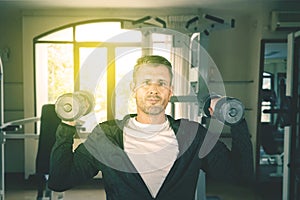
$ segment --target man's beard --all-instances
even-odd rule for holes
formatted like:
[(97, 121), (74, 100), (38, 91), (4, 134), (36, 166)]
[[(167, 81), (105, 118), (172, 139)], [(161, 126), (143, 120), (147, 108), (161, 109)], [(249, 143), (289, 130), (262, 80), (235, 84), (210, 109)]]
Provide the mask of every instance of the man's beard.
[[(162, 113), (163, 111), (164, 113), (165, 107), (164, 102), (161, 102), (161, 97), (157, 96), (150, 96), (150, 95), (146, 97), (145, 100), (139, 101), (142, 102), (142, 105), (139, 105), (139, 107), (145, 114), (152, 115), (158, 115)], [(152, 99), (150, 98), (154, 98), (154, 99), (159, 101), (161, 103), (158, 105), (151, 105), (144, 103), (145, 101), (146, 103), (147, 99)]]
[(162, 105), (159, 105), (155, 106), (151, 106), (147, 108), (144, 109), (144, 112), (149, 115), (158, 115), (162, 113), (163, 111), (164, 113), (164, 107)]

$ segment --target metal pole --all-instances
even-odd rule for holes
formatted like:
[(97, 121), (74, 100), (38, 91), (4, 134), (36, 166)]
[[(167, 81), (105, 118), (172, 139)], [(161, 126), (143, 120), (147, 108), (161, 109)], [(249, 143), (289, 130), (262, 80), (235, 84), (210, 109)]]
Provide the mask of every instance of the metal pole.
[[(290, 199), (289, 194), (290, 186), (289, 182), (290, 178), (290, 170), (288, 165), (290, 162), (290, 152), (291, 132), (291, 126), (289, 126), (284, 128), (284, 135), (285, 133), (284, 140), (284, 147), (283, 174), (282, 195), (282, 199)], [(292, 87), (293, 79), (293, 69), (294, 71), (293, 64), (293, 51), (294, 46), (293, 45), (294, 37), (294, 33), (288, 34), (287, 64), (286, 92), (286, 96), (292, 96), (293, 86)]]
[[(5, 187), (4, 178), (4, 144), (5, 142), (4, 133), (1, 127), (0, 134), (1, 150), (0, 149), (1, 157), (1, 189), (0, 193), (1, 197), (1, 200), (4, 200)], [(0, 124), (2, 128), (2, 126), (4, 121), (4, 116), (3, 99), (3, 67), (1, 57), (0, 58)]]
[(5, 189), (4, 185), (5, 183), (4, 179), (5, 181), (4, 164), (4, 144), (5, 142), (4, 133), (1, 129), (1, 189), (0, 193), (1, 197), (1, 200), (4, 200), (5, 198), (4, 193), (5, 195)]
[(38, 117), (32, 117), (34, 118), (30, 118), (19, 120), (13, 121), (6, 123), (2, 124), (0, 127), (0, 131), (1, 151), (1, 176), (1, 181), (0, 200), (4, 200), (5, 198), (5, 172), (4, 168), (5, 162), (4, 150), (5, 144), (6, 139), (24, 139), (28, 138), (37, 139), (39, 138), (39, 135), (35, 134), (36, 133), (28, 134), (29, 133), (23, 134), (5, 134), (7, 133), (3, 130), (8, 127), (13, 127), (27, 123), (31, 123), (39, 121), (41, 119)]

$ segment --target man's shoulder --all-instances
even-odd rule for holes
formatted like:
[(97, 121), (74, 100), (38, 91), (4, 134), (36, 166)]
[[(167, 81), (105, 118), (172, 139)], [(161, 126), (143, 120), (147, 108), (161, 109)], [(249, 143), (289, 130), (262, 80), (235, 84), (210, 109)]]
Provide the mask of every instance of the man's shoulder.
[(99, 124), (100, 127), (104, 127), (109, 128), (109, 127), (111, 128), (118, 127), (122, 129), (123, 129), (123, 128), (125, 124), (128, 120), (130, 118), (136, 116), (132, 114), (124, 116), (122, 119), (115, 119), (104, 121), (100, 123)]
[(122, 139), (123, 129), (125, 121), (123, 120), (116, 119), (112, 120), (108, 120), (100, 123), (94, 128), (92, 132), (89, 136), (89, 139), (96, 140), (94, 141), (99, 141), (105, 138), (109, 140), (113, 143), (119, 145), (117, 146), (122, 146)]
[(180, 118), (176, 119), (169, 115), (167, 115), (167, 117), (170, 123), (172, 124), (176, 124), (180, 125), (180, 123), (191, 124), (197, 125), (201, 125), (200, 123), (186, 118)]
[(198, 122), (184, 118), (182, 118), (174, 119), (173, 117), (169, 116), (167, 116), (171, 126), (175, 132), (176, 133), (180, 130), (191, 130), (197, 132), (200, 130), (201, 131), (205, 131), (205, 128)]

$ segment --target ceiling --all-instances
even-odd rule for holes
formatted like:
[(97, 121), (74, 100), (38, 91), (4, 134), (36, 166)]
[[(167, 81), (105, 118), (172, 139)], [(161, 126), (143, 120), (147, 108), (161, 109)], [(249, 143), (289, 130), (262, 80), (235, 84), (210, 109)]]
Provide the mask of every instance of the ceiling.
[[(246, 14), (253, 14), (259, 12), (265, 12), (271, 8), (272, 10), (279, 9), (284, 10), (284, 9), (300, 11), (300, 0), (0, 0), (0, 10), (8, 8), (27, 9), (87, 9), (91, 8), (96, 9), (106, 8), (117, 9), (133, 8), (150, 9), (177, 8), (179, 9), (184, 8), (213, 9), (213, 10)], [(276, 57), (286, 57), (286, 47), (278, 45), (276, 46), (266, 47), (266, 54), (269, 55), (269, 59)]]
[[(224, 1), (220, 0), (151, 0), (153, 1), (145, 0), (0, 0), (1, 4), (9, 6), (35, 7), (45, 7), (68, 8), (150, 8), (173, 7), (180, 7), (207, 6), (213, 6), (216, 4), (223, 4)], [(239, 2), (247, 2), (244, 0), (239, 0)], [(237, 2), (237, 0), (230, 0), (233, 2)]]
[(196, 8), (211, 9), (234, 10), (232, 11), (250, 12), (267, 7), (270, 5), (275, 5), (280, 8), (282, 5), (286, 5), (289, 2), (294, 3), (298, 0), (151, 0), (87, 0), (0, 0), (0, 8), (9, 7), (16, 7), (25, 9), (46, 8), (87, 8)]

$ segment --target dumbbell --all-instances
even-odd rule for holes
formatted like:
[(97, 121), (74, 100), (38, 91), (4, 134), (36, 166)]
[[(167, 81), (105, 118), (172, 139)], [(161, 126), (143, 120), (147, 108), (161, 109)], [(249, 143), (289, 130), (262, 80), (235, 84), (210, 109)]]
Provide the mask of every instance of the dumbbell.
[(81, 90), (73, 93), (66, 93), (58, 97), (58, 98), (55, 104), (55, 110), (59, 118), (66, 121), (73, 121), (80, 118), (81, 117), (86, 115), (92, 111), (94, 109), (95, 103), (94, 97), (90, 92)]
[(216, 94), (212, 94), (200, 99), (199, 104), (200, 110), (204, 115), (206, 117), (211, 117), (211, 114), (208, 107), (212, 107), (213, 111), (213, 117), (227, 125), (233, 125), (238, 123), (243, 119), (244, 115), (244, 111), (245, 109), (243, 104), (239, 99), (232, 97), (225, 96), (221, 96)]

